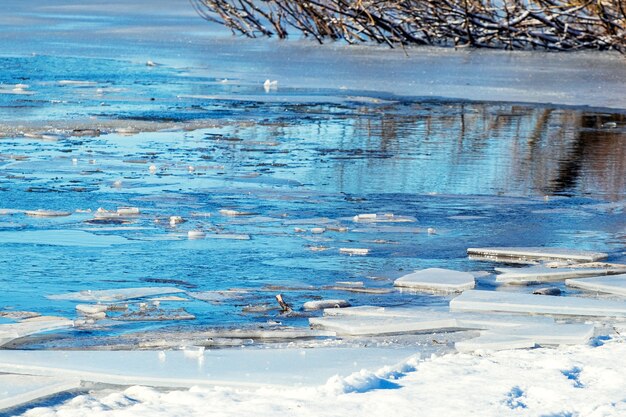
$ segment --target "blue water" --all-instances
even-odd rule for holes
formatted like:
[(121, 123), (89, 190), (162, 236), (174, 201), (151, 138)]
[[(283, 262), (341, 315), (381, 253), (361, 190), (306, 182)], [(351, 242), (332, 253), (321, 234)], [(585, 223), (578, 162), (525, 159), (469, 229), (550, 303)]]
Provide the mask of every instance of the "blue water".
[[(296, 309), (305, 301), (321, 298), (345, 298), (354, 305), (416, 305), (446, 308), (449, 297), (403, 293), (361, 294), (328, 288), (341, 281), (363, 282), (365, 286), (392, 290), (392, 279), (418, 268), (441, 267), (469, 271), (492, 270), (494, 264), (467, 260), (466, 248), (480, 246), (559, 246), (609, 252), (611, 261), (625, 262), (626, 117), (620, 113), (550, 106), (423, 99), (343, 90), (281, 89), (266, 93), (260, 85), (195, 75), (177, 68), (121, 60), (37, 55), (0, 58), (0, 82), (6, 86), (24, 82), (33, 95), (0, 94), (0, 120), (5, 126), (5, 137), (0, 139), (0, 210), (0, 254), (0, 306), (5, 310), (25, 310), (75, 319), (75, 302), (46, 299), (47, 295), (76, 291), (166, 285), (192, 291), (241, 289), (240, 297), (210, 303), (189, 298), (184, 302), (161, 302), (162, 309), (184, 309), (197, 319), (184, 322), (132, 322), (97, 332), (70, 331), (70, 343), (80, 347), (88, 338), (170, 326), (236, 326), (278, 320), (287, 325), (307, 326), (306, 317), (283, 317), (276, 311), (254, 314), (243, 311), (247, 305), (275, 305), (274, 295), (280, 291)], [(138, 206), (142, 213), (127, 224), (92, 224), (93, 214), (100, 207), (112, 211), (121, 206)], [(351, 221), (358, 213), (389, 213), (416, 218), (415, 222), (378, 225), (388, 229)], [(187, 231), (195, 229), (250, 235), (251, 240), (187, 240)], [(64, 210), (73, 214), (57, 218), (30, 217), (10, 210)], [(71, 137), (72, 129), (106, 122), (98, 137)], [(293, 228), (325, 227), (328, 223), (348, 228), (348, 232), (298, 233)], [(16, 120), (27, 125), (24, 131), (54, 133), (53, 140), (22, 136)], [(371, 249), (367, 256), (347, 256), (337, 250), (342, 247)], [(251, 216), (229, 217), (219, 213), (220, 208), (251, 212)], [(131, 136), (115, 133), (115, 127), (135, 126), (140, 132)], [(171, 227), (168, 218), (181, 215), (187, 222)], [(61, 80), (90, 81), (87, 85), (64, 85)], [(479, 287), (492, 288), (492, 278), (479, 279)], [(310, 246), (325, 246), (325, 251), (311, 251)]]

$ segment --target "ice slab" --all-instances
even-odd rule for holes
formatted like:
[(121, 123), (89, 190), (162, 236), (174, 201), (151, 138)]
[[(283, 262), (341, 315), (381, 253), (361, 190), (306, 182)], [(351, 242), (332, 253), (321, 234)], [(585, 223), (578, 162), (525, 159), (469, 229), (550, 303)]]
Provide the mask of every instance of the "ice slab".
[(566, 280), (566, 285), (572, 287), (592, 291), (615, 294), (617, 295), (626, 296), (626, 274), (621, 274), (612, 276), (581, 279), (570, 279)]
[(549, 317), (505, 314), (458, 313), (451, 313), (428, 310), (418, 308), (400, 307), (359, 306), (340, 309), (324, 309), (325, 316), (347, 316), (370, 317), (400, 318), (433, 319), (437, 319), (448, 317), (455, 319), (457, 324), (454, 327), (461, 329), (491, 329), (506, 328), (529, 325), (550, 324), (554, 323), (553, 319)]
[(184, 351), (34, 351), (0, 350), (0, 372), (6, 372), (67, 378), (78, 378), (84, 381), (123, 385), (144, 385), (161, 387), (224, 386), (266, 387), (271, 386), (311, 386), (322, 385), (331, 377), (338, 374), (346, 376), (363, 369), (375, 370), (387, 365), (395, 365), (416, 354), (414, 349), (363, 348), (358, 350), (347, 348), (331, 348), (303, 349), (288, 348), (284, 349), (226, 349), (193, 351), (193, 355)]
[(475, 285), (474, 276), (466, 272), (462, 272), (453, 270), (438, 268), (430, 268), (417, 271), (399, 278), (394, 281), (394, 286), (399, 287), (403, 287), (421, 291), (442, 292), (461, 292), (465, 290), (474, 288)]
[(13, 407), (41, 398), (56, 394), (65, 391), (78, 388), (81, 384), (80, 380), (76, 378), (60, 378), (40, 376), (7, 374), (2, 374), (0, 377), (0, 409)]
[(0, 347), (18, 338), (42, 332), (54, 330), (71, 327), (73, 323), (72, 321), (62, 317), (44, 316), (32, 317), (34, 318), (25, 319), (15, 323), (0, 324)]
[(312, 326), (336, 332), (339, 335), (377, 335), (390, 334), (411, 333), (445, 329), (456, 328), (457, 324), (455, 319), (448, 314), (427, 313), (422, 317), (395, 317), (373, 316), (351, 316), (347, 315), (329, 316), (318, 318), (310, 318), (309, 322)]
[(129, 288), (105, 290), (87, 290), (63, 294), (51, 295), (45, 296), (49, 299), (56, 300), (66, 300), (84, 302), (115, 302), (152, 296), (178, 293), (182, 293), (186, 291), (173, 287), (139, 287), (137, 288)]
[(495, 350), (525, 348), (541, 345), (580, 344), (586, 343), (594, 335), (594, 326), (590, 324), (537, 324), (509, 328), (505, 328), (489, 330), (484, 332), (477, 338), (465, 341), (457, 342), (454, 347), (461, 352), (466, 352), (481, 349)]
[(559, 267), (551, 267), (543, 265), (536, 265), (523, 268), (516, 268), (498, 267), (494, 269), (501, 273), (496, 277), (496, 281), (505, 283), (516, 284), (525, 284), (535, 282), (545, 282), (560, 281), (569, 278), (585, 277), (607, 275), (617, 274), (626, 272), (626, 265), (610, 264), (583, 264)]
[(455, 347), (457, 351), (464, 353), (472, 352), (478, 350), (495, 350), (522, 349), (535, 347), (536, 343), (531, 339), (516, 337), (511, 335), (497, 334), (485, 334), (476, 338), (468, 340), (456, 342)]
[(508, 312), (534, 314), (550, 314), (559, 315), (592, 316), (626, 317), (626, 302), (606, 300), (602, 300), (574, 297), (557, 297), (496, 291), (469, 290), (450, 301), (450, 311), (501, 312)]
[(59, 211), (40, 209), (36, 209), (38, 210), (25, 210), (24, 213), (25, 215), (33, 217), (63, 217), (71, 215), (71, 212)]
[(594, 252), (563, 248), (526, 247), (487, 247), (485, 248), (468, 248), (467, 252), (470, 256), (475, 255), (492, 258), (495, 262), (500, 259), (506, 260), (508, 258), (518, 258), (532, 260), (567, 260), (583, 262), (593, 262), (604, 259), (608, 257), (607, 253)]

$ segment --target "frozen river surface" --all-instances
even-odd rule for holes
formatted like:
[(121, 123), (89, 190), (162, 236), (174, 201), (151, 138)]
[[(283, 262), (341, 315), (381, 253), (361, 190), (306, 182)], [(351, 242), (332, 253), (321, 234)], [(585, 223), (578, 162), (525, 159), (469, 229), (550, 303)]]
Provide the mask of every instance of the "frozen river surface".
[[(53, 397), (36, 408), (11, 409), (4, 415), (207, 415), (208, 406), (219, 415), (388, 415), (413, 415), (416, 406), (427, 415), (624, 415), (623, 376), (617, 372), (624, 357), (623, 338), (597, 321), (596, 336), (588, 345), (501, 352), (490, 356), (458, 354), (406, 361), (398, 367), (325, 378), (379, 363), (377, 350), (345, 347), (377, 347), (395, 361), (406, 353), (447, 353), (468, 331), (370, 337), (335, 337), (309, 330), (308, 319), (322, 314), (303, 310), (305, 301), (344, 300), (355, 306), (409, 306), (435, 316), (447, 310), (452, 296), (396, 290), (392, 281), (417, 269), (444, 268), (473, 272), (478, 290), (530, 293), (535, 287), (505, 285), (495, 280), (493, 262), (468, 259), (468, 247), (552, 247), (605, 252), (609, 262), (626, 264), (626, 67), (622, 56), (590, 53), (556, 54), (418, 48), (395, 51), (375, 46), (317, 45), (307, 41), (246, 40), (234, 37), (198, 18), (187, 1), (5, 1), (0, 25), (0, 304), (0, 341), (9, 343), (5, 361), (19, 369), (30, 356), (49, 372), (27, 378), (1, 375), (16, 397), (23, 389), (55, 386), (57, 391), (77, 386), (85, 366), (108, 383), (121, 383), (91, 357), (120, 358), (120, 352), (80, 352), (82, 366), (69, 354), (41, 349), (155, 349), (159, 352), (133, 352), (124, 359), (137, 368), (173, 369), (184, 377), (204, 378), (203, 359), (217, 381), (244, 382), (238, 372), (251, 374), (255, 383), (310, 380), (316, 387), (239, 389), (210, 386), (183, 391), (160, 391), (143, 387), (96, 389), (87, 395)], [(208, 347), (273, 345), (291, 351), (245, 349), (168, 351), (201, 342)], [(68, 380), (55, 380), (60, 362), (78, 367)], [(215, 357), (231, 358), (239, 367), (210, 368)], [(16, 331), (11, 322), (38, 315), (62, 317), (29, 321)], [(593, 296), (556, 282), (564, 296)], [(294, 310), (283, 315), (275, 297), (279, 293)], [(337, 347), (307, 355), (302, 347)], [(39, 328), (53, 331), (12, 341)], [(108, 304), (105, 316), (96, 301)]]
[[(0, 278), (5, 289), (0, 298), (4, 311), (25, 311), (76, 318), (76, 302), (48, 297), (68, 292), (172, 285), (188, 293), (147, 307), (133, 303), (102, 328), (74, 329), (58, 338), (35, 340), (35, 345), (68, 347), (139, 342), (132, 337), (122, 341), (108, 338), (163, 327), (181, 329), (254, 325), (277, 321), (287, 325), (307, 326), (306, 315), (284, 318), (276, 308), (275, 294), (280, 293), (297, 309), (305, 302), (322, 298), (345, 299), (352, 304), (446, 306), (450, 298), (393, 291), (392, 280), (415, 268), (441, 267), (468, 271), (490, 269), (491, 265), (467, 260), (465, 249), (475, 246), (559, 246), (608, 252), (612, 261), (624, 261), (624, 200), (626, 196), (626, 118), (621, 111), (606, 108), (623, 106), (611, 81), (623, 70), (621, 58), (578, 55), (509, 54), (424, 50), (434, 60), (453, 72), (446, 74), (430, 68), (419, 50), (398, 51), (330, 46), (328, 50), (305, 43), (234, 41), (197, 18), (187, 9), (156, 9), (146, 15), (139, 7), (122, 6), (114, 13), (92, 5), (47, 6), (37, 3), (26, 11), (17, 1), (0, 34), (4, 55), (0, 57), (0, 204)], [(595, 63), (593, 79), (583, 70), (574, 68), (557, 82), (549, 70), (554, 60)], [(367, 224), (354, 222), (353, 216), (364, 213), (392, 213), (408, 222)], [(496, 81), (498, 74), (520, 71), (517, 60), (533, 75), (525, 81)], [(504, 63), (488, 77), (469, 76), (471, 69), (494, 60)], [(135, 207), (140, 213), (119, 217), (96, 210), (115, 212), (121, 207)], [(566, 91), (557, 83), (572, 83), (585, 79), (559, 99), (549, 91)], [(564, 107), (544, 103), (554, 99), (565, 104), (595, 105), (603, 108)], [(530, 93), (526, 100), (510, 88), (522, 82)], [(341, 248), (368, 249), (367, 256), (349, 256)], [(603, 89), (605, 100), (584, 93), (586, 88)], [(509, 104), (492, 100), (539, 101), (545, 104)], [(187, 239), (192, 230), (203, 230), (207, 238)], [(278, 79), (278, 87), (263, 88), (265, 78)], [(43, 216), (33, 210), (59, 211), (59, 217)], [(169, 27), (167, 36), (152, 26)], [(485, 280), (478, 285), (489, 288), (494, 282)], [(423, 75), (408, 71), (423, 66)], [(374, 290), (355, 292), (354, 285)], [(23, 42), (11, 42), (18, 32)], [(581, 93), (585, 101), (573, 103)]]

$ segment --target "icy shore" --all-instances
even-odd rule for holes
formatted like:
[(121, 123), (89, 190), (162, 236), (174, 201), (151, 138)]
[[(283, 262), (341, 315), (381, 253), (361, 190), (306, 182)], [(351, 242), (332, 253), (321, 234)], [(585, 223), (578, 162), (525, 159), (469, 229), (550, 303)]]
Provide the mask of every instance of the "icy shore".
[(421, 416), (459, 416), (478, 415), (482, 417), (520, 416), (580, 416), (591, 417), (622, 416), (626, 412), (625, 377), (621, 371), (626, 365), (626, 344), (621, 336), (613, 335), (585, 346), (515, 350), (478, 354), (450, 354), (421, 361), (412, 360), (394, 368), (358, 372), (346, 377), (332, 377), (323, 385), (315, 387), (246, 389), (227, 387), (202, 388), (198, 387), (187, 390), (164, 391), (138, 386), (118, 390), (107, 389), (77, 396), (63, 404), (32, 409), (23, 414), (29, 417), (128, 416), (181, 417), (215, 415), (224, 416), (252, 415), (262, 417), (279, 415), (302, 416), (343, 416), (348, 415), (381, 416), (385, 415), (414, 416), (418, 409)]
[[(550, 309), (551, 297), (530, 295), (528, 284), (542, 276), (564, 294), (555, 305), (573, 296), (592, 317), (623, 315), (623, 280), (582, 283), (614, 295), (583, 294), (560, 281), (587, 272), (542, 265), (505, 270), (532, 276), (515, 286), (465, 257), (469, 245), (562, 247), (609, 252), (609, 262), (625, 263), (623, 143), (626, 132), (626, 68), (623, 57), (612, 54), (481, 51), (423, 48), (400, 50), (302, 42), (249, 41), (213, 31), (184, 0), (113, 0), (104, 6), (72, 0), (60, 2), (7, 0), (0, 28), (2, 79), (0, 90), (1, 189), (0, 278), (8, 291), (2, 295), (1, 342), (34, 350), (0, 351), (1, 370), (41, 376), (1, 375), (6, 402), (0, 416), (48, 417), (171, 416), (456, 416), (619, 417), (626, 414), (626, 345), (619, 320), (524, 316), (502, 319), (447, 311), (451, 295), (437, 293), (448, 276), (414, 277), (418, 268), (452, 268), (465, 274), (454, 290), (478, 289), (462, 296), (460, 310), (564, 313)], [(387, 310), (348, 310), (330, 317), (298, 307), (345, 300), (347, 304), (396, 306)], [(74, 351), (75, 349), (157, 349), (129, 354), (129, 375), (110, 373), (124, 364), (117, 352)], [(163, 331), (153, 323), (191, 321), (202, 330)], [(279, 312), (274, 296), (281, 291), (292, 306)], [(480, 335), (490, 346), (530, 348), (493, 351), (480, 348)], [(454, 342), (473, 341), (466, 354), (454, 352)], [(408, 273), (411, 286), (394, 289), (393, 281)], [(539, 103), (543, 106), (468, 102), (464, 100)], [(549, 335), (537, 342), (537, 329), (555, 331)], [(261, 344), (257, 352), (241, 349), (241, 345)], [(564, 341), (583, 345), (538, 347)], [(63, 332), (26, 337), (53, 328)], [(334, 339), (335, 330), (356, 338)], [(333, 330), (309, 330), (309, 323)], [(328, 347), (315, 338), (328, 336)], [(223, 323), (247, 326), (224, 329)], [(213, 357), (224, 360), (211, 369)], [(424, 288), (437, 294), (415, 294)]]

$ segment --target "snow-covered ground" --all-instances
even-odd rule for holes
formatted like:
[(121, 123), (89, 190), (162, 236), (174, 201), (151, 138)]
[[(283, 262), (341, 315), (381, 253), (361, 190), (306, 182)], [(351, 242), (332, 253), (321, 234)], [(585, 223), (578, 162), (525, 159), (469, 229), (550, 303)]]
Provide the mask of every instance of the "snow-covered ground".
[(484, 417), (521, 416), (602, 417), (626, 415), (626, 376), (623, 371), (626, 366), (626, 345), (622, 336), (614, 335), (610, 338), (595, 339), (591, 345), (527, 350), (509, 350), (492, 353), (462, 354), (449, 354), (420, 361), (412, 360), (398, 367), (358, 372), (345, 378), (331, 377), (326, 384), (316, 387), (281, 389), (272, 388), (244, 389), (221, 387), (165, 391), (139, 386), (124, 389), (104, 390), (78, 396), (58, 406), (35, 408), (23, 414), (30, 417), (129, 416), (172, 417), (209, 416), (353, 416), (479, 416)]

